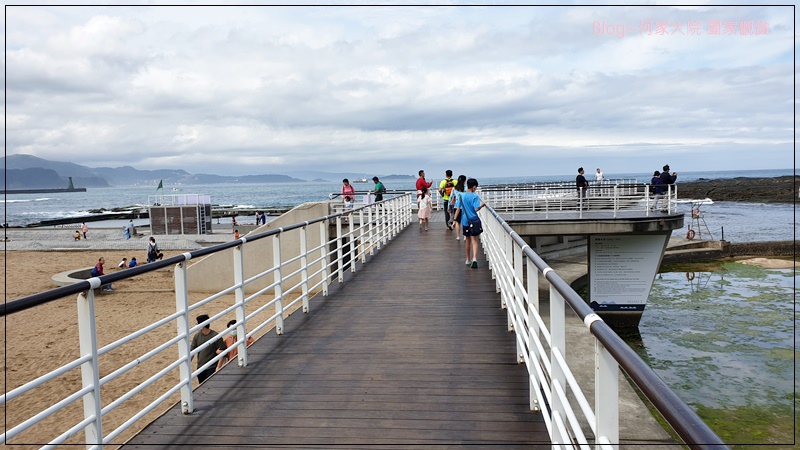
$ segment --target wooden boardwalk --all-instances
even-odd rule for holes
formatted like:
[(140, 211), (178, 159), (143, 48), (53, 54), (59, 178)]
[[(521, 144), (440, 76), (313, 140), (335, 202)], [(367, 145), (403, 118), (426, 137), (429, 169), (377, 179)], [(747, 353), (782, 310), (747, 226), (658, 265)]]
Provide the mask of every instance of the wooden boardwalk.
[(124, 448), (263, 447), (342, 448), (495, 448), (550, 448), (550, 441), (540, 414), (529, 412), (526, 367), (516, 364), (514, 336), (506, 330), (506, 318), (484, 259), (479, 259), (480, 267), (472, 270), (464, 264), (464, 245), (444, 225), (441, 212), (436, 214), (428, 232), (420, 232), (413, 223), (341, 285), (334, 283), (329, 297), (312, 299), (310, 314), (295, 313), (286, 320), (284, 336), (267, 335), (250, 347), (248, 367), (240, 368), (231, 363), (195, 391), (195, 413), (183, 416), (176, 405), (130, 441)]

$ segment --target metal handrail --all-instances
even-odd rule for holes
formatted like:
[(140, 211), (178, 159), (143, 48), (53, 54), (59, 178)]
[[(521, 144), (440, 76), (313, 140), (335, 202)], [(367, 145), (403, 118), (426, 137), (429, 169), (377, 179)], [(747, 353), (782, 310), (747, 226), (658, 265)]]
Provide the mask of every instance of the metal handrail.
[[(303, 312), (308, 312), (309, 293), (321, 286), (323, 296), (327, 295), (328, 285), (335, 276), (343, 283), (344, 258), (349, 258), (350, 271), (356, 272), (356, 262), (366, 263), (366, 255), (386, 244), (411, 222), (411, 194), (406, 194), (342, 213), (332, 214), (171, 257), (163, 260), (31, 295), (3, 304), (0, 315), (6, 316), (72, 295), (77, 295), (80, 350), (79, 357), (2, 395), (0, 404), (5, 405), (22, 395), (80, 366), (82, 377), (82, 387), (53, 402), (49, 407), (9, 427), (0, 437), (0, 443), (5, 443), (44, 419), (83, 399), (83, 416), (53, 433), (62, 433), (51, 439), (45, 448), (60, 444), (83, 430), (87, 446), (101, 446), (108, 443), (174, 394), (180, 392), (182, 409), (186, 414), (193, 411), (192, 381), (204, 368), (211, 367), (231, 352), (230, 348), (195, 370), (191, 366), (191, 358), (203, 348), (224, 337), (226, 333), (222, 332), (214, 339), (190, 351), (188, 346), (192, 335), (208, 323), (234, 311), (237, 317), (236, 329), (239, 336), (250, 337), (272, 324), (277, 334), (283, 334), (283, 315), (299, 302), (303, 301)], [(98, 344), (94, 309), (94, 290), (105, 284), (131, 278), (170, 266), (175, 266), (176, 312), (102, 347)], [(233, 248), (234, 260), (234, 284), (193, 304), (188, 305), (187, 260)], [(99, 359), (112, 350), (169, 323), (177, 323), (178, 334), (101, 377)], [(102, 386), (176, 344), (178, 348), (177, 358), (165, 361), (163, 366), (153, 368), (153, 374), (116, 398), (100, 398)], [(142, 409), (122, 418), (124, 422), (109, 433), (103, 433), (103, 417), (123, 403), (155, 382), (173, 373), (177, 368), (180, 372), (179, 381), (155, 393), (158, 397)], [(245, 280), (242, 248), (247, 244), (270, 237), (273, 241), (273, 266)], [(234, 293), (236, 300), (232, 307), (229, 303), (205, 322), (190, 327), (188, 318), (191, 311)], [(301, 234), (299, 254), (280, 258), (281, 235), (296, 230)], [(245, 285), (270, 275), (275, 281), (269, 286), (246, 298), (243, 294)], [(271, 290), (275, 297), (253, 311), (246, 311), (247, 303)], [(320, 225), (320, 245), (307, 249), (308, 226)], [(246, 339), (237, 342), (239, 365), (246, 366), (247, 356)], [(258, 323), (254, 317), (269, 306), (275, 307), (276, 313)], [(283, 300), (294, 291), (298, 298), (284, 305)], [(299, 270), (283, 270), (291, 263), (300, 264)], [(331, 222), (335, 224), (336, 233), (329, 237), (328, 229)], [(342, 224), (344, 217), (349, 217), (350, 226), (344, 231)], [(299, 275), (302, 280), (288, 287), (289, 280)], [(360, 217), (357, 227), (352, 219), (355, 214)], [(311, 279), (321, 278), (314, 286), (309, 286)], [(343, 250), (345, 240), (350, 241), (349, 250)], [(357, 237), (359, 245), (352, 245)]]
[[(510, 213), (513, 219), (516, 214), (529, 213), (543, 214), (545, 218), (558, 214), (579, 212), (582, 218), (584, 213), (591, 211), (609, 212), (615, 217), (622, 211), (643, 211), (645, 216), (649, 216), (657, 210), (671, 214), (678, 212), (678, 190), (676, 185), (652, 185), (644, 183), (612, 183), (605, 182), (601, 184), (591, 184), (582, 196), (574, 184), (562, 183), (547, 183), (531, 185), (498, 187), (494, 186), (478, 187), (482, 199), (496, 210), (505, 213)], [(665, 194), (656, 194), (651, 192), (651, 188), (656, 186), (665, 189)]]
[[(491, 268), (495, 274), (503, 305), (508, 310), (510, 330), (515, 331), (520, 362), (526, 363), (531, 381), (531, 407), (537, 410), (542, 404), (550, 406), (544, 417), (553, 442), (582, 444), (586, 442), (580, 427), (572, 424), (572, 409), (569, 405), (565, 391), (565, 384), (571, 388), (600, 447), (608, 448), (604, 443), (618, 444), (618, 405), (609, 403), (616, 402), (617, 383), (617, 368), (623, 369), (690, 449), (726, 449), (725, 443), (661, 379), (585, 302), (553, 269), (549, 267), (491, 206), (480, 212), (485, 225), (480, 238)], [(566, 349), (564, 304), (568, 304), (596, 339), (597, 375), (595, 379), (595, 394), (605, 397), (596, 401), (599, 410), (587, 413), (585, 409), (591, 408), (571, 375), (560, 371), (569, 370), (563, 358)], [(541, 317), (538, 311), (538, 278), (541, 274), (550, 285), (550, 337), (546, 342), (551, 350), (549, 356), (539, 340)], [(523, 282), (527, 278), (527, 287)]]

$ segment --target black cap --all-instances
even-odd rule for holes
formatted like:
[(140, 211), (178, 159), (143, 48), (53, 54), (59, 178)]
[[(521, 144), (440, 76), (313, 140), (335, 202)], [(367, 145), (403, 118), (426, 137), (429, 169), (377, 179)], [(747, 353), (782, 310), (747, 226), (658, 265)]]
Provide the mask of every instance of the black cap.
[(663, 170), (667, 171), (671, 169), (670, 168), (669, 165), (664, 165), (663, 168)]

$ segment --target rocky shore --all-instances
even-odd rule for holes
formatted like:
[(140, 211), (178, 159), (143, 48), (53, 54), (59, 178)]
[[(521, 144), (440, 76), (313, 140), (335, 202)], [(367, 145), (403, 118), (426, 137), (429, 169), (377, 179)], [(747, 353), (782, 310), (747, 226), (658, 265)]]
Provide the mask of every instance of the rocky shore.
[(715, 201), (728, 201), (774, 203), (791, 203), (797, 200), (800, 177), (794, 176), (783, 176), (771, 178), (751, 178), (741, 177), (729, 179), (703, 179), (691, 182), (681, 182), (679, 177), (677, 182), (678, 188), (678, 195), (680, 199), (688, 198), (697, 199), (710, 198)]

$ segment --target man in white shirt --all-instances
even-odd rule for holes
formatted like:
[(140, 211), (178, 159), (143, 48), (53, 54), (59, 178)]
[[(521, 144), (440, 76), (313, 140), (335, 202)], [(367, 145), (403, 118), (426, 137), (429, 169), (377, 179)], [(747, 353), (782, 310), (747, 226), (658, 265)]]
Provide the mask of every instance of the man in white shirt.
[(604, 176), (603, 173), (600, 168), (597, 168), (596, 173), (596, 180), (597, 182), (601, 182), (604, 180)]

